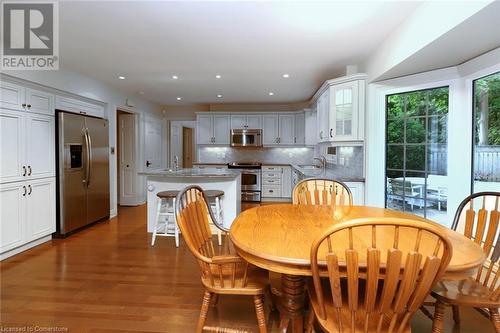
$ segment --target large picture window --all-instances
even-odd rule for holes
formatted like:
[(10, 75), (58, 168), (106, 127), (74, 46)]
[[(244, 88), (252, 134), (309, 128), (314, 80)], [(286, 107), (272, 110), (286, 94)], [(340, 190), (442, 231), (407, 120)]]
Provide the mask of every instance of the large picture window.
[(500, 72), (475, 80), (473, 84), (474, 107), (473, 120), (474, 127), (473, 164), (472, 170), (473, 174), (473, 192), (490, 191), (500, 191)]
[(440, 87), (431, 89), (386, 95), (386, 207), (398, 210), (406, 211), (441, 222), (446, 223), (448, 187), (447, 182), (447, 128), (449, 87)]

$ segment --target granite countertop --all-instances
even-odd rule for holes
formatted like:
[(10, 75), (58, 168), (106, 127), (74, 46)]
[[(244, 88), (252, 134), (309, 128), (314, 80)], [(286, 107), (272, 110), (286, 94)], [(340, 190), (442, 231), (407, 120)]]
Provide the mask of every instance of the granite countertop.
[(223, 165), (227, 165), (227, 163), (208, 163), (196, 162), (191, 163), (194, 165), (218, 165), (216, 166)]
[(153, 170), (144, 172), (140, 172), (139, 175), (170, 178), (172, 177), (177, 178), (187, 177), (210, 178), (234, 178), (238, 176), (239, 172), (234, 170), (218, 169), (214, 168), (196, 169), (186, 168), (184, 169), (180, 169), (175, 171), (171, 169), (165, 169)]
[(337, 171), (332, 169), (328, 169), (328, 168), (324, 170), (320, 168), (316, 169), (308, 169), (302, 168), (297, 165), (292, 164), (291, 166), (300, 173), (304, 176), (308, 178), (313, 177), (321, 177), (338, 180), (344, 182), (365, 182), (365, 178), (361, 177), (356, 177), (346, 176), (341, 174)]

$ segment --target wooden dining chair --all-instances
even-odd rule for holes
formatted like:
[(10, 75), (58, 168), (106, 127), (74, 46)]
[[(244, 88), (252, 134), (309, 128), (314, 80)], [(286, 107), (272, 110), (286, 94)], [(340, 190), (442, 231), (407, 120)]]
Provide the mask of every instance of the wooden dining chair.
[(353, 199), (351, 191), (344, 183), (335, 180), (318, 178), (308, 178), (310, 179), (305, 179), (296, 184), (293, 190), (292, 196), (293, 204), (309, 205), (338, 206), (353, 205)]
[(451, 228), (462, 233), (482, 247), (487, 258), (483, 265), (475, 275), (464, 280), (452, 281), (441, 281), (434, 287), (431, 294), (437, 301), (432, 304), (426, 303), (426, 305), (434, 305), (434, 316), (423, 308), (423, 312), (433, 319), (433, 333), (443, 333), (443, 319), (445, 307), (451, 305), (453, 312), (453, 317), (456, 324), (460, 324), (459, 307), (461, 306), (474, 308), (486, 317), (491, 320), (497, 333), (500, 333), (500, 317), (498, 311), (500, 304), (499, 298), (500, 294), (500, 272), (499, 268), (500, 248), (499, 229), (500, 207), (500, 192), (481, 192), (472, 195), (463, 200), (457, 210)]
[(263, 303), (264, 295), (268, 286), (268, 272), (251, 265), (239, 256), (230, 254), (216, 255), (209, 225), (209, 221), (216, 223), (215, 219), (207, 204), (207, 198), (201, 188), (197, 186), (189, 186), (180, 192), (176, 201), (176, 219), (188, 247), (198, 263), (201, 273), (201, 281), (205, 290), (198, 322), (196, 332), (208, 331), (213, 332), (244, 332), (239, 330), (217, 327), (206, 327), (205, 323), (210, 304), (215, 305), (218, 295), (246, 295), (253, 296), (259, 331), (263, 333), (267, 332)]
[[(333, 226), (314, 242), (311, 249), (311, 265), (313, 280), (307, 285), (312, 307), (308, 321), (307, 331), (310, 332), (315, 321), (327, 332), (344, 333), (362, 332), (367, 333), (388, 333), (411, 332), (409, 321), (431, 291), (432, 286), (439, 280), (448, 265), (452, 255), (452, 245), (442, 229), (431, 224), (415, 222), (415, 220), (391, 218), (367, 218), (348, 221)], [(369, 245), (363, 242), (367, 234), (372, 236)]]

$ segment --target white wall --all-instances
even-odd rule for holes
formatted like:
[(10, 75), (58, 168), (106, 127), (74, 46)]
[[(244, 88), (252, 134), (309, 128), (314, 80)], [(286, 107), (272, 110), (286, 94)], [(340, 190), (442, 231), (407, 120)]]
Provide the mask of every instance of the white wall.
[(385, 95), (408, 91), (449, 85), (448, 143), (448, 175), (449, 179), (448, 198), (448, 220), (450, 221), (460, 201), (471, 193), (472, 120), (472, 81), (483, 76), (500, 71), (500, 47), (486, 54), (471, 60), (459, 66), (369, 84), (368, 88), (366, 132), (366, 205), (383, 207), (385, 203)]
[[(116, 109), (128, 110), (132, 112), (136, 112), (140, 114), (140, 134), (143, 138), (144, 133), (143, 128), (146, 114), (150, 114), (157, 117), (162, 117), (161, 108), (159, 105), (144, 100), (137, 96), (130, 96), (100, 81), (84, 75), (75, 72), (64, 70), (56, 71), (8, 71), (6, 74), (36, 83), (42, 85), (89, 98), (106, 103), (106, 114), (109, 121), (109, 141), (110, 147), (116, 147)], [(117, 212), (117, 166), (116, 155), (110, 155), (110, 197), (111, 215), (114, 216)], [(126, 98), (130, 98), (135, 102), (135, 107), (131, 108), (126, 106)], [(142, 176), (138, 181), (143, 184)], [(145, 187), (142, 195), (145, 199)], [(144, 141), (141, 141), (140, 145), (144, 145)]]

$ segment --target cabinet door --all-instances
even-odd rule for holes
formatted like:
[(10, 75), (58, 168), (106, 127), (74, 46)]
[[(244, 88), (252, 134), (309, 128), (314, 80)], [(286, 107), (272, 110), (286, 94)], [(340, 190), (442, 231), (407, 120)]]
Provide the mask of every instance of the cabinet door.
[(31, 112), (44, 114), (49, 115), (55, 115), (54, 102), (54, 95), (46, 92), (28, 88), (26, 90), (26, 96), (27, 110)]
[(295, 138), (294, 143), (297, 145), (304, 145), (305, 143), (305, 114), (303, 113), (299, 113), (295, 115)]
[(28, 175), (32, 178), (50, 177), (55, 175), (55, 157), (54, 153), (55, 149), (55, 132), (54, 125), (55, 119), (51, 116), (28, 114), (26, 118), (26, 166), (28, 170)]
[(231, 125), (231, 129), (242, 129), (246, 128), (246, 116), (242, 115), (231, 115), (230, 117)]
[(360, 182), (346, 182), (347, 187), (350, 189), (353, 196), (353, 204), (356, 205), (364, 205), (364, 183)]
[(316, 110), (312, 110), (310, 111), (306, 111), (305, 114), (305, 145), (316, 145), (318, 141), (317, 138), (317, 112)]
[(24, 112), (25, 108), (23, 104), (25, 105), (25, 88), (19, 85), (14, 84), (6, 82), (2, 82), (0, 85), (0, 107), (13, 110), (20, 110)]
[(25, 243), (25, 214), (26, 182), (17, 182), (15, 183), (4, 184), (0, 185), (0, 205), (3, 209), (0, 209), (0, 252), (4, 252), (21, 245)]
[(229, 145), (230, 141), (230, 116), (226, 115), (219, 115), (217, 116), (213, 116), (213, 122), (214, 144)]
[(329, 140), (332, 141), (344, 141), (357, 140), (358, 103), (358, 81), (354, 81), (332, 87), (332, 94), (331, 103), (332, 101), (330, 124), (331, 130)]
[(246, 122), (247, 128), (252, 129), (261, 129), (262, 127), (262, 116), (260, 115), (248, 115), (246, 118)]
[(27, 182), (26, 219), (27, 241), (31, 241), (52, 234), (56, 229), (56, 211), (55, 188), (55, 177), (51, 177)]
[(279, 115), (279, 144), (289, 145), (293, 145), (295, 141), (295, 115), (291, 114), (293, 115)]
[(278, 143), (278, 116), (276, 115), (264, 115), (262, 119), (263, 121), (263, 145), (277, 145)]
[(199, 115), (197, 118), (197, 129), (196, 127), (197, 135), (197, 144), (213, 144), (213, 139), (212, 116), (208, 115)]
[(0, 113), (0, 169), (0, 183), (22, 180), (26, 178), (26, 168), (24, 163), (25, 155), (25, 113), (6, 110), (1, 110)]
[(281, 193), (282, 197), (287, 198), (291, 198), (292, 192), (292, 176), (291, 167), (287, 166), (284, 166), (283, 168), (282, 166)]
[(318, 135), (318, 142), (324, 142), (328, 141), (329, 131), (329, 115), (328, 102), (329, 94), (326, 90), (319, 98), (317, 103), (318, 121), (317, 127)]

